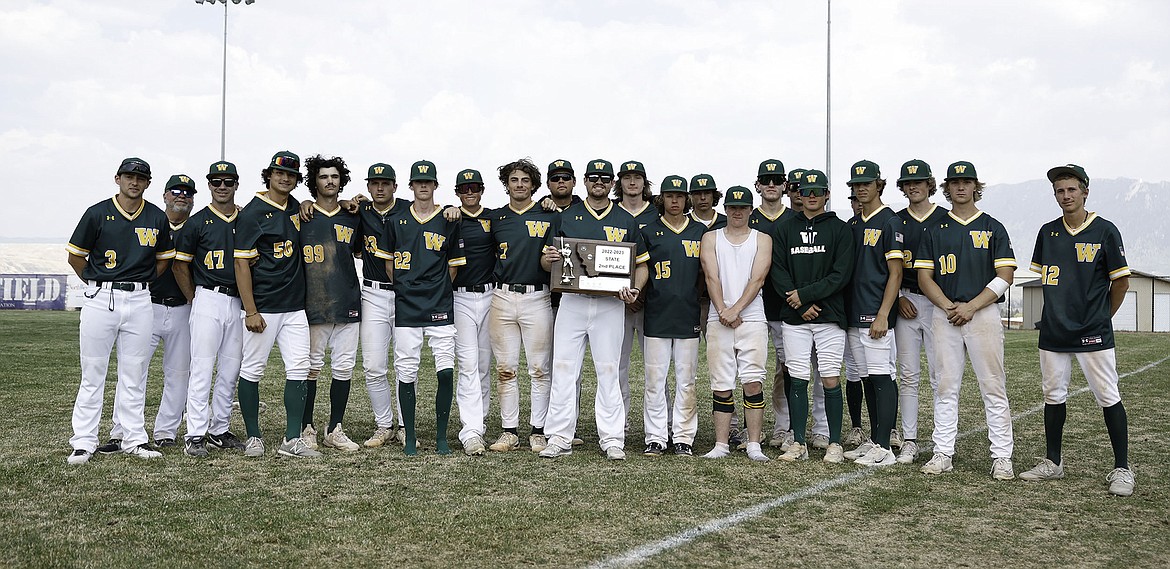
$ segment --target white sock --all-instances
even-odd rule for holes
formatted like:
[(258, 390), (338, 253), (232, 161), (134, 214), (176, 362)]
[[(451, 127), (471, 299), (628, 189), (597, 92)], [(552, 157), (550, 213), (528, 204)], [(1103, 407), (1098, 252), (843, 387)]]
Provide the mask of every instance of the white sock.
[(762, 452), (760, 443), (756, 442), (749, 442), (746, 447), (746, 451), (749, 458), (755, 461), (766, 462), (771, 460)]
[(730, 448), (728, 443), (715, 443), (714, 449), (702, 456), (705, 458), (711, 458), (713, 459), (724, 458), (730, 455)]

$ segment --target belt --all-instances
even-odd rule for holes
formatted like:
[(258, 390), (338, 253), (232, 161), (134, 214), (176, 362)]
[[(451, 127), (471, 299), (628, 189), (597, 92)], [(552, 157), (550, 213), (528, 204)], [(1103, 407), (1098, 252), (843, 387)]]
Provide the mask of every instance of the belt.
[(236, 287), (222, 286), (213, 286), (209, 287), (205, 286), (200, 288), (202, 288), (218, 293), (230, 296), (237, 297), (239, 296), (238, 290)]
[(389, 283), (367, 279), (362, 278), (362, 285), (383, 290), (393, 290), (393, 283)]
[(152, 296), (151, 299), (152, 303), (162, 305), (168, 307), (174, 307), (186, 305), (187, 301), (185, 297), (166, 297)]
[(144, 290), (147, 288), (147, 283), (135, 282), (102, 282), (100, 281), (96, 283), (98, 287), (106, 289), (120, 290), (130, 292)]
[(489, 282), (489, 284), (485, 284), (475, 285), (460, 287), (453, 287), (454, 292), (469, 293), (483, 293), (491, 290), (492, 286)]
[(907, 286), (902, 288), (904, 289), (903, 290), (914, 294), (921, 295), (923, 294), (918, 286)]
[(520, 284), (497, 283), (497, 287), (508, 291), (520, 293), (529, 293), (541, 291), (545, 289), (547, 285), (539, 284), (536, 285)]

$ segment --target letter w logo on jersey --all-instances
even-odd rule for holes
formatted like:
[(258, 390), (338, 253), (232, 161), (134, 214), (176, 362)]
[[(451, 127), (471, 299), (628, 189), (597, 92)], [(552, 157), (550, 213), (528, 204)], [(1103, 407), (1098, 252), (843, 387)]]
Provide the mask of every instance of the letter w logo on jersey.
[(547, 230), (550, 226), (550, 222), (543, 221), (527, 220), (525, 223), (527, 227), (529, 236), (535, 238), (544, 238)]
[(157, 243), (157, 238), (159, 231), (157, 228), (135, 228), (135, 232), (140, 245), (146, 247), (155, 247)]
[(436, 251), (441, 251), (445, 242), (446, 237), (440, 234), (429, 232), (424, 232), (425, 249)]
[(626, 229), (607, 226), (604, 227), (607, 241), (614, 242), (619, 242), (623, 241), (626, 235), (627, 231)]
[(802, 240), (804, 244), (809, 245), (816, 243), (816, 237), (818, 232), (812, 231), (802, 231), (800, 233)]
[(882, 231), (881, 229), (865, 228), (863, 236), (863, 246), (875, 247), (878, 244)]
[(1078, 262), (1090, 263), (1094, 262), (1095, 257), (1101, 248), (1101, 244), (1083, 243), (1075, 243)]
[(698, 258), (700, 253), (700, 241), (692, 240), (682, 240), (681, 242), (684, 248), (685, 256), (692, 258)]
[(337, 241), (343, 243), (351, 243), (354, 231), (355, 229), (338, 224), (334, 224)]
[(992, 231), (969, 231), (970, 235), (972, 239), (973, 247), (977, 249), (989, 249), (990, 239), (992, 235)]

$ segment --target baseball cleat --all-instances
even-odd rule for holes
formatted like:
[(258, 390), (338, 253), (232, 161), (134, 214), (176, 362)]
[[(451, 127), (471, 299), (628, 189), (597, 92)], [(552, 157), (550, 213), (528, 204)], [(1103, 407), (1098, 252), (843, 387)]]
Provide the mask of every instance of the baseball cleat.
[(855, 461), (869, 453), (872, 449), (878, 447), (870, 440), (866, 440), (851, 451), (846, 451), (843, 458)]
[(176, 446), (176, 440), (173, 438), (167, 438), (155, 438), (154, 445), (158, 448), (165, 448), (172, 447)]
[(686, 443), (673, 443), (673, 451), (675, 455), (684, 456), (693, 456), (693, 449), (691, 445)]
[(564, 449), (555, 444), (550, 442), (538, 455), (542, 458), (556, 458), (564, 456), (568, 456), (572, 454), (572, 448)]
[(903, 445), (904, 441), (902, 436), (900, 432), (896, 429), (892, 429), (890, 436), (890, 446), (893, 450), (893, 448), (900, 449)]
[(67, 459), (67, 464), (72, 465), (82, 465), (88, 462), (92, 455), (90, 452), (82, 449), (74, 449)]
[(926, 474), (937, 475), (953, 471), (952, 459), (950, 456), (940, 453), (935, 453), (929, 461), (920, 468), (920, 472)]
[(812, 448), (823, 450), (827, 450), (830, 444), (829, 438), (827, 435), (819, 434), (815, 434), (811, 437), (811, 441), (810, 441)]
[(789, 447), (788, 451), (778, 457), (781, 460), (791, 462), (807, 460), (808, 458), (807, 445), (797, 442)]
[(864, 466), (888, 466), (896, 463), (896, 457), (892, 450), (878, 446), (875, 446), (864, 455), (855, 460), (855, 463)]
[(123, 454), (124, 454), (147, 460), (160, 458), (163, 456), (161, 452), (151, 449), (147, 443), (143, 443), (123, 450)]
[(614, 446), (609, 448), (605, 452), (606, 458), (611, 461), (625, 461), (626, 455), (623, 449), (619, 447)]
[(360, 446), (354, 442), (345, 434), (341, 424), (339, 422), (332, 432), (327, 433), (322, 439), (322, 443), (325, 447), (332, 448), (348, 452), (354, 452), (360, 450)]
[(582, 446), (586, 443), (585, 442), (582, 438), (579, 437), (575, 434), (572, 440), (571, 445), (574, 447)]
[(467, 440), (463, 445), (464, 449), (464, 453), (468, 456), (483, 456), (485, 453), (485, 442), (482, 437), (475, 435)]
[(539, 452), (547, 446), (547, 438), (544, 434), (534, 433), (530, 435), (529, 440), (530, 447), (533, 452)]
[(302, 431), (300, 439), (303, 440), (305, 445), (312, 450), (317, 450), (319, 447), (317, 439), (317, 432), (312, 425), (307, 425)]
[(915, 460), (919, 450), (915, 441), (904, 441), (896, 461), (901, 464), (912, 464)]
[(259, 437), (249, 437), (245, 443), (245, 447), (243, 452), (244, 456), (253, 458), (262, 457), (265, 453), (265, 446), (262, 439)]
[(1106, 477), (1106, 481), (1110, 483), (1109, 492), (1114, 495), (1124, 497), (1131, 496), (1133, 492), (1135, 484), (1135, 477), (1133, 472), (1127, 468), (1116, 468)]
[(1039, 463), (1031, 469), (1020, 473), (1019, 478), (1026, 481), (1036, 481), (1060, 479), (1064, 477), (1064, 470), (1062, 464), (1053, 463), (1049, 458), (1041, 458)]
[(994, 458), (990, 476), (997, 480), (1011, 480), (1015, 478), (1014, 468), (1010, 458)]
[(97, 447), (96, 452), (103, 455), (118, 454), (122, 452), (121, 445), (122, 439), (114, 438), (110, 438), (106, 443)]
[(383, 427), (377, 427), (371, 437), (364, 442), (364, 446), (368, 448), (379, 448), (394, 438), (394, 433), (391, 428)]
[(322, 456), (319, 452), (310, 448), (307, 442), (302, 438), (297, 438), (290, 440), (285, 439), (278, 448), (277, 454), (283, 456), (295, 458), (318, 458)]
[(643, 452), (643, 455), (656, 457), (660, 456), (664, 453), (665, 449), (664, 445), (660, 443), (656, 442), (652, 442), (647, 444)]
[(520, 445), (518, 435), (510, 432), (504, 431), (500, 436), (495, 443), (490, 446), (489, 449), (496, 452), (506, 452), (519, 449)]
[(189, 456), (196, 458), (205, 458), (209, 455), (204, 437), (193, 437), (184, 441), (184, 452)]
[(840, 464), (844, 462), (843, 449), (839, 443), (830, 443), (826, 449), (826, 452), (822, 462), (833, 464)]
[(211, 447), (223, 450), (244, 450), (244, 443), (238, 437), (229, 431), (219, 435), (208, 434), (206, 438), (206, 443)]
[(843, 446), (857, 447), (863, 443), (866, 439), (860, 427), (852, 427), (843, 439), (842, 442)]

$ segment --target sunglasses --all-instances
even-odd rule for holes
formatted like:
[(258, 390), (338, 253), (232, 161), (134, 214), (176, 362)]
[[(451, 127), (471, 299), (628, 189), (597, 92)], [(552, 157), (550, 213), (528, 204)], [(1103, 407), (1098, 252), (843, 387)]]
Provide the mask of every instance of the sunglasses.
[(180, 197), (191, 197), (195, 192), (189, 189), (180, 187), (175, 187), (168, 190), (173, 196)]
[(213, 179), (209, 180), (209, 185), (215, 188), (218, 188), (222, 186), (229, 188), (235, 187), (237, 183), (237, 180), (228, 178), (230, 179)]
[(273, 160), (274, 165), (283, 167), (288, 168), (299, 170), (299, 160), (291, 157), (282, 156), (278, 156)]
[(800, 195), (804, 197), (814, 196), (819, 197), (825, 196), (828, 192), (828, 190), (824, 188), (809, 188), (803, 187), (799, 189)]
[(594, 174), (585, 176), (586, 181), (591, 182), (600, 182), (607, 183), (613, 180), (613, 176), (604, 175), (600, 175)]
[(770, 185), (781, 186), (785, 183), (786, 180), (784, 176), (774, 176), (766, 175), (758, 178), (758, 183), (762, 186), (766, 186)]
[(479, 192), (483, 190), (483, 185), (476, 183), (468, 183), (455, 186), (455, 192), (458, 194), (467, 194)]
[(548, 179), (551, 182), (565, 182), (573, 180), (573, 176), (569, 174), (556, 174), (554, 175), (550, 175)]

